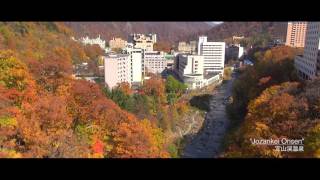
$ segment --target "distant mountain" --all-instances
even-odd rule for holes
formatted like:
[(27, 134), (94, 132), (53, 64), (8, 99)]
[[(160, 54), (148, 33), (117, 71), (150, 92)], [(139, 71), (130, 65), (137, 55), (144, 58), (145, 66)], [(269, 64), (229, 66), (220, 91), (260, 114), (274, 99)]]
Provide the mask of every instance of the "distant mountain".
[(102, 38), (108, 41), (113, 37), (119, 37), (127, 39), (128, 35), (132, 33), (155, 33), (158, 35), (157, 40), (161, 41), (173, 43), (179, 41), (186, 40), (184, 39), (192, 34), (203, 32), (208, 30), (213, 27), (205, 22), (65, 22), (65, 24), (75, 31), (76, 37), (80, 37), (88, 35), (90, 37), (97, 37), (100, 33)]
[(286, 34), (287, 22), (223, 22), (223, 23), (213, 27), (209, 30), (203, 33), (196, 33), (192, 35), (189, 39), (197, 39), (197, 35), (198, 36), (202, 34), (207, 35), (209, 40), (215, 40), (219, 41), (233, 36), (234, 35), (249, 37), (254, 35), (266, 33), (270, 34), (272, 38), (275, 38), (285, 40)]

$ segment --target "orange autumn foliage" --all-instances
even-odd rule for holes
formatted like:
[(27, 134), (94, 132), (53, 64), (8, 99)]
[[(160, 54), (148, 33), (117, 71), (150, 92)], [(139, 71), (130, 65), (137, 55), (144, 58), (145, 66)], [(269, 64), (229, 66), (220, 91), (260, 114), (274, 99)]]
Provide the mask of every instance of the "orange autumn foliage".
[(166, 101), (165, 87), (165, 83), (164, 80), (159, 77), (153, 76), (155, 77), (151, 77), (151, 79), (145, 81), (142, 88), (142, 93), (147, 95), (155, 97), (160, 103), (165, 103)]
[(92, 149), (95, 157), (103, 157), (104, 149), (104, 144), (101, 140), (97, 139), (95, 139), (92, 146)]
[(124, 158), (129, 158), (133, 157), (142, 158), (168, 157), (169, 156), (163, 149), (163, 142), (156, 142), (156, 134), (153, 134), (156, 129), (152, 128), (150, 123), (146, 123), (137, 121), (135, 121), (133, 116), (128, 116), (128, 121), (120, 124), (118, 129), (114, 132), (115, 148), (111, 151), (111, 155), (114, 156)]
[[(71, 77), (73, 61), (96, 57), (102, 50), (96, 47), (83, 47), (70, 39), (68, 30), (61, 23), (19, 23), (14, 22), (5, 24), (0, 23), (0, 41), (4, 40), (2, 32), (6, 33), (16, 45), (8, 41), (0, 48), (10, 48), (11, 51), (0, 51), (0, 145), (0, 157), (34, 157), (41, 158), (45, 157), (54, 158), (67, 157), (71, 158), (88, 157), (129, 157), (163, 157), (166, 152), (158, 137), (161, 132), (154, 133), (157, 129), (151, 126), (146, 127), (134, 115), (122, 110), (112, 101), (104, 96), (99, 85), (80, 80), (73, 80)], [(18, 25), (23, 35), (10, 33)], [(121, 86), (127, 93), (131, 93), (129, 87)], [(125, 131), (134, 132), (127, 136), (121, 133)], [(127, 152), (124, 154), (120, 151)]]
[(119, 83), (118, 86), (119, 90), (120, 90), (126, 95), (132, 95), (133, 94), (133, 90), (131, 89), (130, 84), (126, 82), (121, 82), (123, 83)]
[[(241, 126), (235, 137), (237, 144), (232, 144), (229, 148), (226, 154), (230, 157), (305, 157), (309, 157), (313, 155), (302, 152), (297, 153), (289, 152), (277, 152), (273, 146), (253, 145), (251, 144), (250, 139), (279, 139), (283, 138), (292, 139), (299, 139), (308, 137), (311, 131), (320, 121), (319, 116), (312, 116), (312, 111), (314, 100), (308, 100), (311, 94), (313, 96), (319, 93), (306, 94), (299, 83), (295, 82), (288, 82), (272, 86), (263, 91), (260, 96), (250, 102), (248, 109), (248, 113), (243, 124)], [(315, 151), (307, 147), (305, 151), (309, 152)], [(309, 147), (316, 146), (316, 145), (310, 143)], [(314, 141), (311, 137), (309, 141)], [(305, 144), (309, 144), (307, 139)], [(311, 87), (305, 87), (308, 89)]]

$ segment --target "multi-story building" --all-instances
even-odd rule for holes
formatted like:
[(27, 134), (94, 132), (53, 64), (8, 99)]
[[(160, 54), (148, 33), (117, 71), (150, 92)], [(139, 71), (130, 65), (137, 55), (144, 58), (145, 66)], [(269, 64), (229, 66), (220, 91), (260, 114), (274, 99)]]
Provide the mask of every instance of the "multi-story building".
[(146, 34), (148, 35), (142, 34), (131, 34), (129, 37), (129, 42), (133, 44), (135, 48), (139, 48), (144, 50), (147, 51), (153, 51), (153, 44), (157, 42), (157, 38), (156, 34)]
[(304, 51), (303, 55), (300, 55), (295, 58), (295, 67), (300, 78), (308, 80), (311, 80), (315, 78), (320, 76), (320, 68), (319, 53), (320, 45), (319, 41), (320, 35), (320, 22), (308, 22), (307, 25), (306, 41), (304, 47)]
[(234, 44), (236, 45), (231, 45), (227, 47), (226, 48), (226, 52), (225, 52), (227, 60), (234, 59), (232, 60), (236, 60), (242, 57), (244, 53), (244, 48), (240, 46), (242, 45), (239, 44)]
[(179, 65), (178, 74), (182, 79), (184, 75), (191, 74), (202, 74), (203, 76), (203, 62), (204, 58), (203, 56), (195, 55), (188, 55), (183, 54), (179, 55)]
[(223, 74), (225, 59), (225, 42), (208, 42), (206, 36), (201, 36), (199, 37), (198, 46), (198, 55), (200, 55), (204, 56), (204, 71), (207, 73), (216, 72), (222, 74)]
[(123, 82), (127, 82), (131, 84), (131, 64), (129, 60), (130, 55), (126, 54), (111, 54), (104, 57), (105, 78), (105, 82), (108, 86), (111, 90), (112, 89), (118, 85), (116, 84)]
[(111, 54), (104, 57), (105, 79), (106, 84), (112, 89), (112, 88), (116, 87), (118, 83), (124, 82), (128, 82), (129, 84), (134, 86), (142, 84), (141, 83), (143, 78), (142, 75), (142, 66), (143, 68), (142, 61), (142, 57), (143, 51), (140, 49), (131, 48), (127, 48), (123, 53), (124, 54)]
[(203, 43), (207, 42), (207, 36), (199, 36), (198, 44), (197, 51), (198, 51), (198, 55), (202, 54), (201, 53), (201, 47)]
[(142, 81), (143, 69), (144, 68), (143, 63), (143, 51), (142, 49), (132, 48), (127, 48), (127, 49), (126, 53), (129, 54), (129, 62), (131, 66), (130, 73), (131, 71), (131, 80), (130, 78), (131, 83), (135, 85), (139, 85)]
[(190, 43), (184, 42), (179, 42), (178, 47), (178, 51), (180, 52), (193, 54), (196, 53), (197, 43), (196, 41), (190, 41)]
[(178, 51), (181, 52), (187, 52), (191, 51), (191, 49), (188, 43), (187, 43), (183, 41), (184, 42), (179, 42), (178, 45)]
[(88, 36), (84, 37), (81, 38), (80, 41), (81, 42), (86, 45), (87, 44), (93, 45), (95, 44), (100, 46), (100, 48), (105, 49), (106, 45), (106, 41), (101, 39), (100, 36), (100, 35), (95, 39), (90, 39)]
[(307, 28), (307, 22), (289, 22), (287, 27), (287, 31), (286, 44), (287, 46), (296, 47), (304, 47), (305, 43), (306, 34)]
[(232, 36), (232, 41), (235, 43), (239, 43), (243, 38), (244, 40), (244, 36)]
[(155, 51), (145, 51), (144, 54), (144, 61), (145, 71), (148, 72), (156, 74), (160, 73), (166, 69), (167, 65), (167, 60), (163, 52)]
[(112, 49), (121, 48), (119, 49), (124, 49), (126, 47), (127, 43), (128, 42), (120, 38), (114, 38), (110, 40), (109, 43), (109, 47)]
[(203, 71), (203, 67), (204, 57), (202, 56), (197, 55), (193, 55), (179, 54), (177, 58), (178, 58), (178, 63), (179, 63), (177, 71), (179, 78), (184, 81), (183, 82), (187, 84), (190, 89), (202, 88), (204, 86), (203, 83), (204, 78)]

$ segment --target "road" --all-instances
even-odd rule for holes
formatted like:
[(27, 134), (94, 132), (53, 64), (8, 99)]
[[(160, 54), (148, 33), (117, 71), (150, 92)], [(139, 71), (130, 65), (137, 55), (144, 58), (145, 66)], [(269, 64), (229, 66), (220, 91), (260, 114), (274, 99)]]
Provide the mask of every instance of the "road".
[(190, 142), (186, 144), (185, 148), (181, 157), (184, 158), (211, 158), (218, 157), (221, 151), (222, 141), (226, 132), (229, 122), (226, 112), (227, 98), (231, 96), (232, 84), (234, 80), (234, 73), (233, 78), (219, 86), (214, 90), (212, 99), (210, 101), (210, 109), (207, 113), (201, 129), (194, 137)]

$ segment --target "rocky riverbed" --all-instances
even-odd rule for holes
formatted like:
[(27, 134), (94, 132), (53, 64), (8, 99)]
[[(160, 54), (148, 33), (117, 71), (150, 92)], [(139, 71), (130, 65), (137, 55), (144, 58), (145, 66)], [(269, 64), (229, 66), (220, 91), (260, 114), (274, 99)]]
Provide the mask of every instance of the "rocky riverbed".
[(204, 121), (202, 124), (202, 126), (196, 134), (189, 138), (190, 139), (185, 146), (183, 153), (181, 156), (183, 158), (211, 158), (218, 157), (221, 151), (222, 141), (228, 128), (229, 122), (226, 112), (226, 106), (228, 102), (228, 99), (231, 95), (231, 90), (234, 77), (232, 79), (227, 81), (219, 86), (214, 90), (213, 95), (210, 101), (210, 110), (206, 114)]

